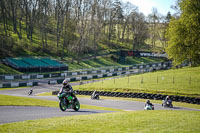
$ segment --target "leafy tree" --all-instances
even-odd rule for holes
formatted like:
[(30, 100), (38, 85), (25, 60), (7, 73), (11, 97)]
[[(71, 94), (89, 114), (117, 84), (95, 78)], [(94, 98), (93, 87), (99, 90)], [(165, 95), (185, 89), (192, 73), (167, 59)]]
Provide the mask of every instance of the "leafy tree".
[(167, 23), (170, 22), (171, 17), (171, 13), (169, 12), (168, 12), (166, 17), (166, 21)]
[(178, 19), (172, 18), (170, 22), (169, 27), (167, 30), (168, 46), (166, 50), (170, 59), (173, 59), (174, 64), (177, 65), (182, 63), (185, 61), (189, 61), (189, 62), (191, 66), (195, 66), (200, 64), (200, 1), (198, 0), (179, 0), (178, 3), (181, 13), (180, 17)]

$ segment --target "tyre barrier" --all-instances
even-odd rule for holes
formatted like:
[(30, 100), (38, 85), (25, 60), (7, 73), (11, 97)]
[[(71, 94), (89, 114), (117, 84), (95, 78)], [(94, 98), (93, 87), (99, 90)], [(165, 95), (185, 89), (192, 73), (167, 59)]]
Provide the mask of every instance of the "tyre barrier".
[[(163, 100), (165, 99), (167, 95), (158, 94), (142, 93), (133, 93), (115, 92), (99, 91), (95, 91), (101, 96), (116, 97), (131, 98), (135, 98), (150, 99), (159, 100)], [(172, 101), (181, 102), (189, 103), (194, 104), (200, 104), (200, 98), (189, 97), (181, 96), (169, 95), (172, 100)], [(81, 95), (92, 95), (93, 91), (82, 91), (76, 90), (76, 94)], [(57, 95), (59, 91), (54, 91), (53, 90), (52, 95)]]

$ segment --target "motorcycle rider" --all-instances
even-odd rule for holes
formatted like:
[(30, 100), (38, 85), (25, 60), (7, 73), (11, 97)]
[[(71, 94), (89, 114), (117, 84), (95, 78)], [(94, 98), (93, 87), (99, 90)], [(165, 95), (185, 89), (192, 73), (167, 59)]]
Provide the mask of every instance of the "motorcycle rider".
[(33, 91), (33, 88), (31, 88), (28, 93), (28, 95), (32, 95)]
[(99, 95), (96, 91), (96, 89), (92, 94), (92, 99), (94, 99), (98, 97)]
[(147, 106), (151, 106), (153, 111), (154, 109), (154, 105), (149, 101), (151, 100), (147, 100), (145, 104), (145, 108)]
[(169, 105), (173, 103), (172, 102), (169, 96), (166, 96), (165, 101), (166, 105), (168, 102)]
[(62, 85), (63, 83), (63, 85), (60, 90), (59, 93), (59, 95), (63, 94), (65, 96), (68, 94), (66, 93), (70, 93), (70, 94), (73, 98), (73, 99), (75, 102), (77, 98), (76, 97), (72, 87), (69, 83), (69, 81), (65, 79), (65, 81), (64, 79)]

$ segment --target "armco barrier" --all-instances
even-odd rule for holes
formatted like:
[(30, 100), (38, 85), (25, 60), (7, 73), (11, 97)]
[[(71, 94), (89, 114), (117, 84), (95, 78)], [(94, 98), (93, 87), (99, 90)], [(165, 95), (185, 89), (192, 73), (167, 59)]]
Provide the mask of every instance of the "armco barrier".
[(152, 66), (152, 69), (156, 70), (157, 67), (164, 69), (166, 69), (170, 68), (172, 63), (170, 61), (168, 62), (157, 63), (149, 64), (140, 64), (132, 66), (126, 67), (110, 68), (103, 68), (99, 70), (91, 70), (76, 72), (68, 71), (64, 73), (59, 73), (43, 74), (33, 74), (29, 75), (25, 74), (19, 75), (0, 75), (0, 80), (3, 81), (5, 80), (8, 81), (20, 79), (24, 80), (31, 79), (35, 79), (48, 78), (63, 77), (76, 76), (80, 75), (79, 76), (87, 74), (87, 75), (94, 74), (102, 74), (111, 72), (111, 73), (124, 71), (127, 70), (133, 69), (148, 68), (147, 66)]
[[(87, 80), (94, 79), (103, 78), (115, 76), (126, 75), (135, 74), (147, 72), (148, 72), (152, 71), (149, 69), (145, 70), (147, 69), (143, 69), (141, 70), (130, 71), (118, 72), (111, 73), (101, 74), (92, 75), (84, 76), (74, 77), (68, 78), (64, 78), (67, 79), (69, 81), (76, 81)], [(48, 84), (52, 84), (59, 83), (57, 84), (63, 83), (61, 82), (65, 79), (63, 78), (55, 80), (50, 80), (49, 79)]]
[(19, 87), (33, 86), (37, 86), (38, 84), (38, 82), (14, 82), (10, 83), (4, 83), (0, 84), (0, 88), (6, 88)]
[[(98, 91), (95, 92), (97, 93), (101, 96), (117, 97), (130, 98), (137, 98), (148, 99), (163, 100), (165, 99), (167, 95), (157, 94), (141, 93), (131, 93), (115, 92)], [(188, 97), (181, 96), (169, 95), (172, 100), (173, 101), (189, 103), (194, 104), (200, 104), (200, 98)], [(82, 91), (76, 90), (76, 93), (79, 95), (92, 95), (93, 91)], [(52, 95), (57, 95), (59, 91), (54, 91), (53, 90)]]

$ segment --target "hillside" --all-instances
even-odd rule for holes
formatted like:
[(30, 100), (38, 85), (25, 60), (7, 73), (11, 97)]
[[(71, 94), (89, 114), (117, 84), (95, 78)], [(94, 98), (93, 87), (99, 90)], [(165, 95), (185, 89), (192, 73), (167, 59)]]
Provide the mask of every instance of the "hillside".
[[(98, 39), (97, 44), (95, 49), (94, 49), (92, 36), (90, 36), (86, 37), (87, 41), (83, 42), (82, 47), (80, 52), (79, 54), (77, 50), (78, 44), (74, 41), (81, 38), (80, 37), (77, 33), (71, 32), (72, 36), (71, 41), (67, 44), (63, 45), (64, 41), (62, 37), (59, 41), (59, 44), (57, 41), (57, 35), (55, 27), (55, 22), (51, 22), (53, 23), (47, 28), (52, 28), (52, 30), (49, 30), (48, 33), (46, 37), (46, 41), (44, 44), (40, 27), (37, 25), (35, 25), (32, 36), (32, 40), (29, 38), (27, 36), (26, 24), (22, 23), (21, 24), (21, 29), (17, 29), (21, 31), (21, 37), (20, 39), (17, 33), (13, 31), (13, 25), (12, 21), (8, 20), (7, 24), (6, 35), (5, 34), (4, 28), (4, 24), (1, 19), (0, 22), (0, 59), (3, 59), (7, 57), (33, 56), (48, 56), (56, 58), (72, 58), (76, 60), (80, 60), (81, 58), (91, 56), (108, 54), (112, 52), (123, 50), (133, 50), (132, 37), (127, 40), (120, 40), (114, 36), (109, 42), (106, 37), (108, 33), (102, 34), (102, 37)], [(153, 49), (150, 43), (150, 39), (148, 39), (141, 45), (139, 50), (146, 51), (150, 51), (159, 52), (163, 51), (163, 47), (161, 45), (159, 40), (156, 41), (156, 45)], [(125, 34), (125, 38), (127, 37), (128, 39), (128, 34)], [(117, 30), (116, 33), (112, 33), (117, 35)]]
[[(132, 44), (131, 39), (124, 41), (120, 41), (116, 38), (111, 39), (109, 43), (105, 37), (98, 41), (97, 51), (95, 52), (91, 43), (92, 39), (89, 36), (89, 41), (85, 42), (88, 43), (83, 50), (81, 54), (77, 54), (76, 50), (75, 50), (69, 46), (61, 47), (63, 42), (62, 38), (59, 45), (61, 46), (57, 47), (57, 37), (55, 31), (49, 32), (47, 35), (47, 44), (43, 45), (43, 40), (42, 42), (40, 27), (38, 26), (35, 27), (33, 32), (32, 41), (27, 38), (26, 25), (22, 22), (21, 29), (21, 39), (19, 39), (17, 33), (13, 32), (13, 26), (12, 21), (8, 20), (7, 27), (7, 35), (5, 35), (4, 30), (4, 25), (2, 21), (0, 21), (0, 60), (9, 57), (30, 57), (34, 56), (49, 57), (59, 60), (69, 65), (69, 70), (83, 69), (95, 67), (119, 66), (136, 64), (145, 63), (158, 62), (163, 61), (163, 59), (151, 58), (144, 58), (146, 57), (138, 58), (134, 58), (128, 57), (122, 62), (117, 61), (120, 57), (114, 53), (118, 52), (121, 50), (132, 50)], [(0, 67), (0, 74), (16, 74), (20, 73), (5, 66), (1, 64)], [(141, 50), (146, 51), (152, 51), (151, 45), (149, 44), (147, 39), (146, 43), (141, 46)], [(162, 51), (163, 48), (157, 40), (156, 46), (153, 51)], [(79, 38), (77, 34), (72, 38)]]

